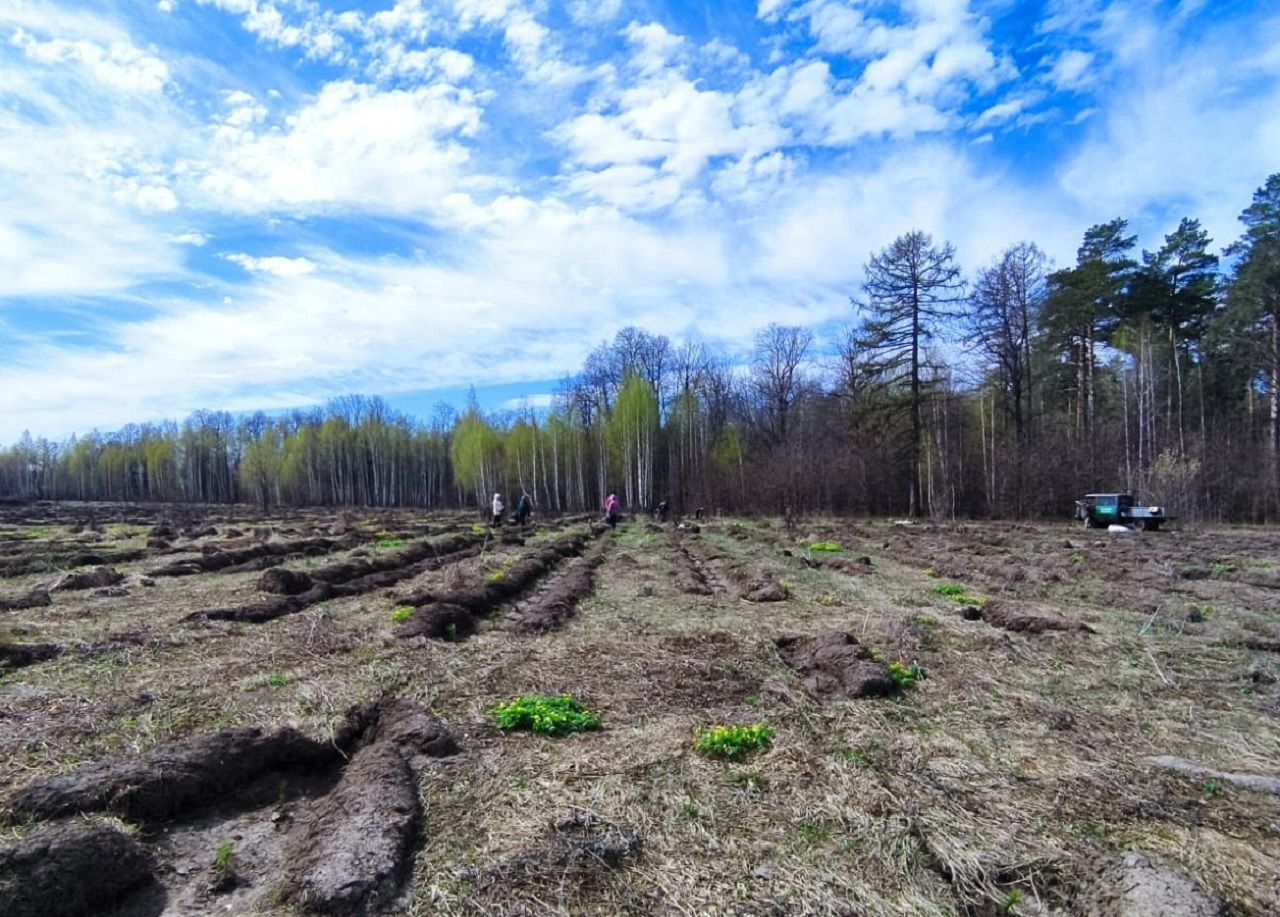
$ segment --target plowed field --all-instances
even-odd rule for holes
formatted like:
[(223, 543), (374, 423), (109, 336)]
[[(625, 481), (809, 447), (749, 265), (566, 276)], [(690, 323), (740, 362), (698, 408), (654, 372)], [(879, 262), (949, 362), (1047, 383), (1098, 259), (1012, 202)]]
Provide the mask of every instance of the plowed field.
[[(902, 523), (886, 520), (717, 519), (682, 528), (629, 519), (614, 533), (581, 516), (492, 532), (464, 513), (300, 511), (266, 515), (248, 508), (42, 504), (0, 507), (0, 912), (7, 914), (946, 914), (1275, 915), (1280, 907), (1280, 531), (1220, 527), (1109, 535), (1062, 524)], [(491, 708), (523, 694), (572, 695), (601, 718), (601, 728), (563, 737), (497, 729)], [(728, 760), (696, 752), (695, 739), (713, 725), (770, 726), (772, 742)]]

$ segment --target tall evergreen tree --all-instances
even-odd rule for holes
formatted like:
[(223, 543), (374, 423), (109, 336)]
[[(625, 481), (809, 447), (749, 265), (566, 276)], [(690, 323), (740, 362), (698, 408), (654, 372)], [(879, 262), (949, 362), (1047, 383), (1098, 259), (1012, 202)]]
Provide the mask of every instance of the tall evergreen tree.
[(867, 262), (863, 287), (866, 299), (862, 306), (866, 313), (858, 335), (858, 347), (868, 354), (873, 374), (883, 378), (890, 384), (907, 386), (910, 434), (907, 450), (910, 467), (908, 487), (909, 509), (914, 516), (922, 510), (924, 460), (922, 406), (925, 396), (922, 371), (925, 347), (938, 331), (941, 323), (958, 315), (958, 304), (963, 301), (964, 282), (950, 242), (937, 247), (929, 235), (916, 229), (898, 238)]

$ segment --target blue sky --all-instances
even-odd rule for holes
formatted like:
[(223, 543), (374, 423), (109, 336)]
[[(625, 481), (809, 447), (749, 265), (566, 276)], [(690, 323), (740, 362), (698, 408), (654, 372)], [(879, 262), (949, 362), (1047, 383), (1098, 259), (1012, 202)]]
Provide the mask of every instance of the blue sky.
[(691, 334), (739, 353), (768, 321), (834, 327), (854, 319), (849, 303), (869, 254), (913, 227), (952, 241), (969, 271), (1023, 238), (1068, 264), (1086, 226), (1122, 215), (1150, 248), (1186, 214), (1200, 218), (1220, 246), (1238, 236), (1237, 216), (1280, 159), (1280, 7), (1268, 2), (1011, 0), (772, 0), (698, 3), (487, 0), (103, 0), (84, 2), (0, 1), (0, 443), (31, 432), (56, 437), (207, 409), (280, 410), (358, 391), (416, 408), (476, 386), (490, 405), (546, 393), (598, 343), (629, 323), (679, 339)]

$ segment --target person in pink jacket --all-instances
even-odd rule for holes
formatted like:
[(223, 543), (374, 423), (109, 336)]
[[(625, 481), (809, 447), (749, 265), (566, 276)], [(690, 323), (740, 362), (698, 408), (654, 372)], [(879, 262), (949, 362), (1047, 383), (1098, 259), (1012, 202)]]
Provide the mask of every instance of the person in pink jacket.
[(616, 494), (610, 493), (607, 498), (604, 505), (606, 523), (612, 528), (616, 527), (620, 514), (620, 505)]

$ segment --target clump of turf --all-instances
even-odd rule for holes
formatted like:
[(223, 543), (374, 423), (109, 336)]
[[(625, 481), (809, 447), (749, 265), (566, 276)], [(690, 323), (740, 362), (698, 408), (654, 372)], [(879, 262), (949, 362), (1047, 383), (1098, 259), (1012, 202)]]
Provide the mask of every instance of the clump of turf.
[(733, 726), (717, 725), (705, 730), (700, 730), (695, 741), (695, 750), (709, 757), (740, 761), (753, 751), (769, 749), (775, 736), (775, 730), (765, 723), (744, 726)]
[(580, 702), (568, 694), (554, 696), (534, 695), (523, 695), (507, 703), (495, 705), (489, 712), (500, 730), (526, 730), (547, 735), (562, 736), (600, 728), (602, 721), (601, 716), (585, 709)]

